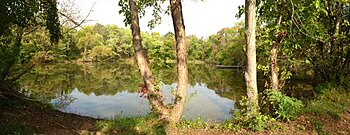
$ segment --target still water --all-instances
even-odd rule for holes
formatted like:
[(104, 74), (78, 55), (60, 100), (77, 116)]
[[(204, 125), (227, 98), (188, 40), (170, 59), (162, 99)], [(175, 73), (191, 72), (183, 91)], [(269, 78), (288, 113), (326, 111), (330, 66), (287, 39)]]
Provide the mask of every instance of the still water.
[[(134, 116), (145, 115), (151, 111), (148, 100), (139, 93), (140, 85), (142, 81), (137, 67), (133, 65), (113, 63), (95, 63), (91, 64), (56, 64), (37, 66), (29, 73), (21, 79), (20, 83), (25, 90), (29, 91), (31, 96), (36, 98), (41, 101), (51, 103), (59, 110), (72, 113), (99, 118), (112, 118), (117, 115), (122, 116)], [(219, 70), (209, 66), (203, 65), (189, 65), (189, 73), (188, 96), (184, 111), (183, 118), (191, 120), (200, 117), (203, 119), (219, 121), (232, 117), (232, 110), (235, 109), (235, 104), (244, 93), (244, 80), (242, 71), (238, 70)], [(163, 92), (163, 101), (170, 104), (173, 98), (171, 93), (176, 89), (177, 83), (176, 67), (174, 66), (169, 68), (154, 70), (153, 73), (158, 83), (158, 85)]]

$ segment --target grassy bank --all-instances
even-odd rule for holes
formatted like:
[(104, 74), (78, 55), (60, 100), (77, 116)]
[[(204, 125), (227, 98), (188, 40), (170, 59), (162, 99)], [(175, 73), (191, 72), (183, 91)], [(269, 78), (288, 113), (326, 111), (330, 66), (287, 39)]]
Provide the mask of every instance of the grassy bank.
[[(151, 114), (144, 117), (131, 117), (123, 118), (119, 117), (113, 120), (101, 121), (97, 122), (98, 129), (104, 133), (143, 134), (164, 134), (167, 132), (173, 134), (346, 134), (350, 133), (350, 95), (349, 91), (342, 87), (328, 84), (318, 86), (317, 91), (319, 92), (315, 98), (305, 101), (295, 118), (290, 118), (289, 120), (279, 117), (276, 115), (262, 114), (255, 118), (247, 120), (242, 119), (242, 116), (235, 116), (237, 119), (228, 120), (222, 123), (216, 123), (206, 122), (200, 119), (189, 121), (184, 120), (175, 125), (170, 126), (167, 130), (165, 123), (159, 121), (155, 115)], [(287, 98), (282, 101), (285, 102), (290, 102), (291, 99)]]
[(199, 119), (192, 121), (182, 121), (175, 125), (168, 125), (159, 119), (153, 113), (140, 117), (117, 117), (112, 120), (100, 120), (68, 113), (64, 113), (54, 109), (50, 104), (46, 104), (29, 99), (16, 96), (7, 97), (6, 99), (1, 98), (0, 111), (0, 134), (92, 134), (155, 134), (155, 135), (168, 133), (173, 134), (318, 134), (350, 134), (350, 93), (346, 88), (329, 84), (317, 86), (316, 90), (318, 93), (316, 97), (312, 99), (304, 101), (304, 107), (301, 108), (300, 112), (296, 117), (289, 121), (272, 115), (262, 114), (253, 119), (245, 120), (235, 114), (236, 119), (228, 120), (222, 123), (215, 123), (209, 122)]
[(324, 84), (326, 85), (321, 85), (316, 88), (319, 93), (316, 98), (307, 102), (307, 106), (303, 110), (303, 115), (307, 116), (309, 121), (311, 122), (315, 130), (320, 134), (350, 134), (350, 94), (349, 90), (343, 87), (335, 86), (331, 84)]

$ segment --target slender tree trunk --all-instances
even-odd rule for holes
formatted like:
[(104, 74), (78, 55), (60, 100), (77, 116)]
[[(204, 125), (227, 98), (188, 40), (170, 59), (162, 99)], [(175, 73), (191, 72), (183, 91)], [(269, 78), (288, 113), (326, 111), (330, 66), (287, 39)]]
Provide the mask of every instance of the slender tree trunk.
[[(337, 10), (335, 25), (334, 32), (332, 38), (333, 36), (333, 39), (331, 43), (332, 47), (331, 51), (333, 59), (335, 59), (334, 62), (333, 67), (335, 71), (341, 70), (342, 63), (343, 59), (342, 57), (344, 52), (343, 51), (341, 48), (342, 48), (342, 43), (339, 42), (342, 42), (338, 40), (341, 40), (338, 38), (341, 33), (340, 31), (342, 26), (341, 22), (343, 22), (342, 20), (342, 16), (343, 4), (342, 4), (339, 2), (337, 2)], [(339, 78), (339, 75), (343, 73), (341, 72), (336, 72), (336, 77), (334, 78)]]
[(251, 104), (250, 112), (254, 115), (258, 114), (258, 107), (259, 109), (258, 102), (258, 97), (257, 80), (256, 59), (256, 36), (255, 32), (256, 26), (256, 0), (246, 0), (245, 3), (245, 15), (246, 35), (246, 49), (247, 61), (247, 65), (245, 73), (245, 77), (247, 90), (248, 101), (249, 100)]
[(129, 0), (130, 9), (131, 15), (131, 26), (133, 39), (134, 49), (138, 66), (140, 70), (144, 82), (149, 93), (148, 92), (149, 97), (148, 97), (153, 110), (160, 114), (160, 117), (165, 119), (168, 121), (169, 112), (168, 110), (163, 104), (161, 100), (162, 94), (161, 96), (161, 91), (157, 91), (155, 90), (154, 81), (151, 70), (146, 57), (143, 51), (142, 46), (140, 30), (139, 22), (138, 11), (136, 4), (134, 0)]
[[(276, 30), (275, 35), (275, 40), (271, 47), (270, 54), (271, 73), (271, 88), (275, 90), (278, 90), (279, 83), (278, 72), (278, 50), (282, 40), (281, 37), (281, 33)], [(276, 27), (279, 27), (281, 23), (282, 19), (282, 15), (280, 13), (276, 21)]]
[(347, 76), (348, 72), (349, 74), (350, 68), (350, 50), (348, 50), (346, 56), (345, 60), (343, 64), (343, 70)]
[(178, 84), (175, 98), (174, 107), (172, 110), (171, 123), (175, 123), (179, 121), (184, 110), (187, 93), (188, 79), (187, 55), (187, 47), (185, 41), (186, 41), (185, 32), (185, 27), (183, 19), (182, 8), (181, 0), (170, 0), (171, 14), (172, 17), (175, 34), (176, 42), (177, 64), (178, 78)]
[(66, 60), (69, 60), (70, 44), (72, 43), (72, 39), (70, 39), (70, 40), (66, 45), (65, 53), (66, 57)]
[(336, 55), (337, 49), (337, 43), (336, 41), (339, 34), (340, 29), (341, 25), (340, 26), (341, 22), (342, 6), (342, 4), (341, 4), (337, 2), (336, 1), (337, 6), (336, 7), (336, 11), (337, 11), (335, 15), (335, 19), (336, 18), (334, 23), (331, 23), (334, 21), (331, 21), (331, 22), (330, 27), (332, 28), (331, 26), (334, 25), (334, 30), (332, 36), (330, 51), (331, 55)]
[(87, 54), (87, 45), (85, 43), (84, 48), (83, 61), (86, 62)]

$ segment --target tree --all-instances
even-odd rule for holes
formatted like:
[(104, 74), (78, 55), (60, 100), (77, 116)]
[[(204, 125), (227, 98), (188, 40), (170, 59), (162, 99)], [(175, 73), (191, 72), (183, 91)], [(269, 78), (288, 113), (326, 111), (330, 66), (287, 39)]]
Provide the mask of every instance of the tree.
[(188, 47), (188, 59), (193, 60), (202, 60), (202, 58), (204, 55), (204, 53), (201, 47), (202, 47), (201, 45), (203, 44), (203, 40), (202, 40), (197, 37), (193, 35), (191, 35), (187, 37), (187, 41), (186, 43)]
[[(292, 50), (288, 45), (284, 43), (286, 34), (291, 31), (287, 30), (290, 29), (292, 25), (291, 21), (292, 15), (292, 10), (288, 7), (291, 7), (290, 2), (286, 2), (285, 0), (268, 0), (264, 1), (260, 1), (260, 5), (258, 10), (259, 14), (258, 18), (259, 24), (266, 24), (261, 29), (259, 33), (261, 35), (259, 39), (262, 46), (266, 45), (268, 47), (262, 47), (266, 49), (265, 51), (269, 50), (269, 60), (271, 80), (270, 87), (273, 89), (277, 90), (281, 88), (281, 85), (279, 85), (279, 71), (281, 71), (278, 65), (278, 54), (282, 52), (287, 52), (283, 50), (285, 49)], [(259, 64), (263, 66), (263, 62)], [(284, 46), (281, 47), (282, 43)]]
[[(215, 34), (210, 36), (205, 41), (201, 48), (197, 48), (196, 50), (200, 52), (207, 52), (202, 55), (204, 56), (205, 54), (208, 60), (205, 61), (210, 62), (215, 64), (230, 65), (235, 65), (242, 66), (244, 62), (245, 64), (245, 58), (241, 56), (245, 54), (243, 50), (245, 42), (245, 32), (244, 34), (245, 29), (244, 22), (240, 22), (242, 23), (238, 23), (234, 26), (229, 28), (224, 28), (219, 31)], [(194, 47), (192, 46), (192, 44), (190, 49)], [(189, 55), (192, 55), (190, 54), (191, 50), (190, 50)]]
[(107, 32), (108, 34), (106, 44), (107, 46), (111, 46), (116, 53), (121, 57), (127, 57), (127, 58), (131, 57), (133, 49), (132, 42), (131, 38), (132, 40), (131, 29), (121, 28), (115, 25), (107, 25), (106, 28), (108, 32)]
[[(59, 25), (56, 3), (56, 0), (39, 0), (35, 1), (27, 0), (8, 0), (0, 2), (0, 13), (1, 11), (0, 19), (1, 17), (0, 24), (0, 64), (0, 83), (6, 82), (5, 85), (10, 85), (14, 81), (15, 81), (31, 69), (33, 65), (28, 68), (22, 72), (17, 74), (12, 72), (13, 71), (14, 65), (18, 63), (22, 42), (23, 37), (35, 31), (39, 27), (45, 27), (49, 33), (50, 41), (53, 43), (57, 43), (61, 36)], [(7, 87), (0, 84), (0, 87)]]
[(161, 119), (166, 119), (164, 120), (169, 121), (168, 119), (169, 113), (167, 108), (163, 105), (161, 93), (160, 91), (155, 89), (154, 82), (154, 78), (153, 78), (151, 70), (146, 57), (142, 49), (141, 35), (140, 30), (138, 13), (138, 9), (135, 1), (133, 0), (129, 0), (130, 9), (131, 25), (132, 32), (133, 38), (134, 49), (137, 62), (145, 85), (147, 90), (149, 91), (149, 98), (152, 109), (156, 111), (160, 116)]
[(349, 9), (349, 3), (342, 0), (329, 0), (325, 1), (319, 0), (308, 0), (304, 1), (296, 0), (291, 1), (285, 0), (267, 0), (259, 2), (258, 17), (259, 21), (258, 24), (263, 24), (259, 32), (259, 48), (261, 52), (258, 62), (260, 66), (266, 66), (266, 69), (270, 71), (271, 75), (271, 89), (281, 89), (285, 80), (293, 76), (297, 69), (305, 69), (298, 66), (302, 60), (310, 64), (301, 64), (304, 66), (311, 66), (315, 82), (332, 81), (341, 82), (342, 78), (348, 74), (349, 70), (346, 65), (349, 63), (349, 47), (346, 45), (350, 43), (347, 37), (349, 30), (349, 21), (348, 17)]
[(98, 23), (93, 26), (93, 31), (99, 34), (103, 37), (103, 42), (105, 42), (107, 38), (108, 34), (108, 32), (105, 26), (101, 24)]
[[(178, 75), (178, 84), (175, 96), (173, 108), (170, 110), (162, 104), (161, 91), (156, 91), (154, 87), (154, 80), (147, 61), (146, 57), (142, 51), (142, 47), (140, 30), (139, 26), (138, 9), (140, 6), (143, 10), (146, 7), (153, 7), (155, 8), (154, 12), (157, 12), (154, 15), (159, 13), (161, 10), (159, 9), (160, 5), (158, 2), (164, 2), (163, 0), (157, 1), (141, 1), (138, 6), (134, 0), (129, 0), (129, 12), (124, 8), (119, 12), (123, 12), (126, 18), (125, 21), (126, 24), (131, 23), (132, 32), (136, 58), (137, 59), (141, 74), (145, 83), (146, 88), (149, 93), (149, 97), (151, 105), (154, 110), (159, 113), (161, 118), (170, 123), (175, 123), (179, 121), (183, 112), (187, 94), (188, 77), (187, 58), (187, 50), (185, 33), (185, 29), (183, 20), (181, 0), (170, 0), (170, 9), (173, 20), (175, 35), (176, 43), (176, 47)], [(119, 6), (126, 7), (125, 1), (119, 1)], [(152, 25), (156, 22), (151, 22)]]
[[(271, 73), (271, 88), (277, 90), (278, 90), (279, 83), (278, 74), (278, 50), (281, 43), (282, 42), (285, 35), (284, 33), (284, 36), (282, 32), (281, 35), (277, 28), (275, 31), (274, 42), (271, 47), (270, 54)], [(282, 16), (282, 12), (280, 11), (276, 20), (276, 27), (279, 28), (281, 24), (283, 15)], [(279, 6), (279, 10), (282, 10), (281, 6), (285, 3), (284, 2), (280, 2), (278, 8)]]
[(250, 113), (251, 111), (252, 115), (257, 115), (259, 110), (258, 101), (257, 77), (257, 73), (256, 68), (257, 70), (256, 63), (256, 37), (255, 33), (256, 25), (256, 0), (246, 0), (245, 3), (245, 14), (246, 34), (246, 48), (247, 64), (245, 72), (245, 78), (246, 82), (247, 92), (248, 99), (251, 104), (250, 109)]
[(98, 45), (102, 45), (103, 41), (103, 37), (99, 34), (94, 31), (92, 26), (87, 26), (83, 28), (77, 33), (78, 42), (77, 43), (78, 47), (83, 49), (83, 60), (86, 61), (88, 57), (88, 49), (92, 49), (93, 47)]
[(175, 33), (176, 45), (177, 65), (178, 77), (178, 84), (176, 92), (174, 104), (174, 108), (172, 114), (173, 115), (171, 120), (174, 124), (175, 123), (179, 121), (183, 112), (187, 94), (188, 76), (187, 55), (186, 37), (185, 32), (185, 28), (182, 11), (182, 7), (181, 0), (170, 0), (170, 6), (174, 29)]

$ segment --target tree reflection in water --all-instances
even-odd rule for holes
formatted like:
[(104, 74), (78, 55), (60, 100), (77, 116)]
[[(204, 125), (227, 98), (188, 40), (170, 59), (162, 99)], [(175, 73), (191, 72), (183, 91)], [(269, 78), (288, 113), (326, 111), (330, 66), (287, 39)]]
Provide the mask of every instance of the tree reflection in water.
[(56, 93), (56, 98), (51, 101), (51, 103), (56, 109), (63, 110), (72, 103), (76, 100), (78, 99), (76, 98), (71, 95), (69, 94), (71, 93), (66, 93), (62, 88), (61, 93), (57, 94)]
[[(135, 65), (112, 63), (87, 63), (82, 65), (74, 64), (57, 64), (38, 66), (28, 74), (21, 78), (20, 84), (30, 90), (32, 96), (43, 102), (51, 102), (59, 109), (63, 109), (73, 103), (78, 102), (76, 98), (71, 96), (72, 91), (76, 90), (78, 92), (87, 95), (94, 95), (97, 97), (90, 97), (91, 101), (94, 98), (101, 96), (107, 98), (105, 96), (118, 97), (118, 94), (122, 94), (132, 93), (139, 95), (133, 98), (138, 98), (142, 95), (137, 93), (140, 92), (140, 85), (142, 81), (137, 68)], [(188, 93), (191, 98), (187, 102), (193, 106), (197, 106), (194, 102), (199, 102), (202, 100), (196, 98), (202, 97), (209, 93), (205, 91), (211, 90), (221, 98), (226, 98), (235, 101), (240, 100), (240, 97), (245, 94), (243, 72), (239, 70), (218, 70), (213, 67), (205, 65), (189, 65), (189, 88), (193, 91)], [(164, 90), (169, 90), (168, 94), (170, 95), (169, 99), (171, 100), (170, 87), (176, 88), (177, 77), (176, 72), (176, 66), (170, 66), (170, 68), (160, 69), (153, 71), (156, 79), (160, 80), (164, 84), (161, 88)], [(213, 105), (214, 106), (221, 106), (219, 105)], [(143, 98), (142, 100), (147, 100)]]

